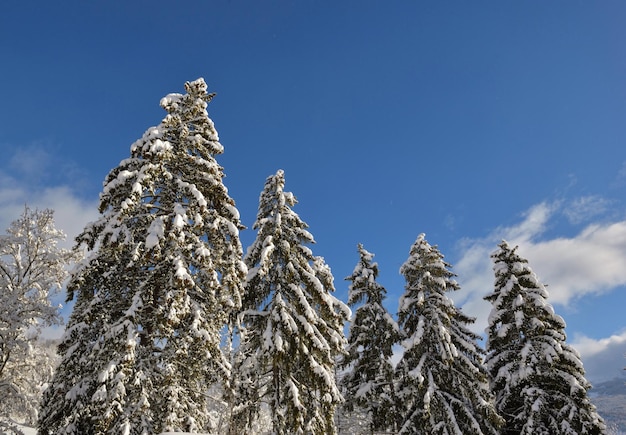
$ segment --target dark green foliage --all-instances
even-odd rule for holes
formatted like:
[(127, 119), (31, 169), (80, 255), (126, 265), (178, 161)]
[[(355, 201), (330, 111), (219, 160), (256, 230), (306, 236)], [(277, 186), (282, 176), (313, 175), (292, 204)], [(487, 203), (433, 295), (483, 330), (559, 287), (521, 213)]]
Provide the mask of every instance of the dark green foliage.
[(564, 435), (603, 434), (606, 429), (604, 423), (597, 413), (587, 394), (590, 385), (584, 376), (584, 370), (577, 352), (565, 343), (565, 322), (547, 302), (548, 293), (527, 264), (527, 260), (522, 258), (503, 241), (492, 257), (494, 262), (495, 290), (484, 298), (493, 304), (489, 318), (486, 366), (491, 378), (491, 386), (496, 398), (496, 407), (506, 421), (501, 433), (531, 435), (537, 434)]
[(400, 270), (406, 280), (406, 290), (400, 301), (398, 320), (404, 338), (403, 345), (406, 351), (397, 367), (398, 396), (401, 407), (401, 434), (497, 434), (501, 419), (494, 409), (488, 387), (487, 375), (482, 365), (482, 352), (476, 343), (479, 337), (466, 327), (474, 321), (462, 313), (444, 293), (460, 289), (453, 279), (454, 275), (436, 247), (430, 246), (422, 233), (413, 245), (408, 259)]
[(40, 433), (104, 434), (108, 433), (131, 434), (208, 429), (205, 391), (216, 382), (228, 383), (231, 365), (221, 349), (222, 332), (231, 314), (239, 308), (246, 269), (239, 240), (239, 215), (222, 182), (223, 173), (213, 156), (224, 151), (206, 109), (211, 98), (203, 79), (185, 84), (187, 94), (170, 94), (161, 100), (161, 105), (168, 113), (159, 126), (148, 129), (142, 138), (132, 145), (130, 158), (123, 160), (106, 178), (100, 200), (101, 219), (87, 226), (77, 240), (77, 246), (88, 249), (87, 259), (75, 269), (68, 285), (68, 299), (77, 299), (59, 350), (62, 361), (44, 398), (39, 425)]
[(399, 343), (400, 337), (398, 326), (382, 304), (387, 290), (375, 281), (378, 275), (378, 265), (372, 262), (373, 255), (367, 251), (359, 243), (358, 250), (360, 259), (351, 276), (345, 278), (351, 281), (348, 304), (353, 307), (359, 305), (355, 311), (351, 322), (346, 355), (342, 358), (341, 367), (346, 371), (341, 383), (345, 391), (347, 411), (352, 411), (355, 407), (360, 408), (370, 418), (369, 425), (371, 432), (393, 430), (397, 419), (395, 391), (393, 383), (394, 377), (394, 368), (391, 361), (394, 345)]
[(275, 434), (335, 434), (334, 413), (342, 398), (336, 385), (334, 373), (336, 356), (341, 353), (345, 343), (342, 328), (350, 310), (330, 294), (334, 291), (332, 274), (321, 258), (314, 256), (306, 244), (313, 243), (313, 237), (307, 230), (307, 226), (291, 208), (297, 203), (293, 195), (284, 191), (284, 171), (278, 171), (276, 175), (268, 177), (260, 199), (258, 216), (253, 228), (258, 230), (257, 239), (248, 250), (245, 261), (249, 269), (243, 306), (242, 355), (242, 372), (239, 376), (239, 386), (249, 391), (238, 394), (241, 399), (239, 411), (245, 415), (239, 421), (246, 421), (250, 427), (255, 404), (248, 399), (257, 397), (270, 408)]

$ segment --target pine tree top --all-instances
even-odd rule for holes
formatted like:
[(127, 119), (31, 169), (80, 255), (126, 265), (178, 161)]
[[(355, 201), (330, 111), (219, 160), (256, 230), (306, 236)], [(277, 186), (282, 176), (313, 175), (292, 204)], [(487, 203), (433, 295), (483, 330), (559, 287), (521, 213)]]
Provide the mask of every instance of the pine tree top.
[[(541, 334), (545, 327), (539, 319), (549, 320), (552, 327), (563, 331), (566, 325), (562, 317), (556, 314), (552, 305), (547, 302), (548, 294), (545, 286), (539, 280), (528, 264), (528, 261), (517, 254), (518, 245), (512, 248), (503, 239), (498, 248), (491, 256), (494, 262), (493, 268), (495, 276), (495, 287), (493, 292), (483, 298), (492, 303), (493, 307), (488, 319), (488, 330), (498, 325), (509, 325), (500, 328), (498, 333), (501, 337), (513, 326), (518, 330), (524, 328), (526, 334), (532, 333), (532, 329), (538, 328), (537, 332)], [(566, 334), (562, 331), (563, 340)]]
[(360, 302), (382, 304), (382, 300), (385, 296), (387, 291), (382, 285), (378, 284), (376, 280), (379, 273), (378, 264), (372, 261), (374, 255), (366, 250), (360, 242), (357, 247), (359, 255), (359, 261), (355, 267), (352, 274), (344, 279), (352, 282), (349, 286), (348, 304), (352, 306)]

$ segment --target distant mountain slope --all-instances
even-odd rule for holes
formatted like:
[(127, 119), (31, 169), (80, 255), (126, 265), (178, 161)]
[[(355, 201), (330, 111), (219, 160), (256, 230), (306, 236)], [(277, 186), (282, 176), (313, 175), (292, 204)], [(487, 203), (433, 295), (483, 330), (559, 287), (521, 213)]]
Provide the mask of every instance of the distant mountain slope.
[(596, 406), (600, 415), (604, 418), (609, 429), (615, 429), (619, 432), (608, 432), (612, 435), (619, 435), (626, 434), (626, 377), (621, 376), (609, 381), (594, 385), (590, 392), (591, 399)]
[(626, 395), (626, 376), (620, 376), (608, 381), (596, 384), (595, 383), (590, 391), (591, 396), (595, 396)]

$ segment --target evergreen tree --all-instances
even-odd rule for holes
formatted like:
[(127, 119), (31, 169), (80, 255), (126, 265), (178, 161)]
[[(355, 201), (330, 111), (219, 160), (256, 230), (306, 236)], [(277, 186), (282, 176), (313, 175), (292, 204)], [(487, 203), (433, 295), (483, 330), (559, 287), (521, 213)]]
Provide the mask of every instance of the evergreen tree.
[(100, 199), (100, 219), (88, 225), (77, 239), (77, 246), (87, 248), (89, 256), (73, 271), (68, 287), (68, 300), (77, 299), (59, 350), (62, 361), (44, 398), (39, 424), (40, 434), (72, 433), (77, 434), (145, 434), (166, 431), (197, 431), (207, 428), (206, 390), (217, 382), (228, 383), (230, 363), (221, 349), (222, 333), (230, 315), (239, 309), (246, 271), (238, 232), (241, 227), (238, 212), (222, 181), (224, 175), (214, 156), (224, 151), (206, 108), (212, 97), (203, 79), (185, 83), (186, 95), (170, 94), (161, 100), (161, 105), (168, 113), (159, 126), (151, 128), (131, 146), (131, 155), (108, 174)]
[(486, 366), (490, 375), (492, 389), (496, 397), (496, 408), (507, 421), (501, 434), (546, 435), (602, 434), (605, 430), (605, 424), (588, 398), (589, 382), (585, 379), (583, 365), (577, 352), (566, 343), (565, 322), (547, 302), (548, 293), (524, 260), (504, 240), (491, 256), (494, 262), (495, 282), (495, 291), (484, 298), (492, 304), (487, 331), (488, 336)]
[(406, 289), (399, 303), (398, 321), (403, 335), (404, 354), (397, 367), (398, 399), (403, 406), (400, 434), (497, 434), (501, 419), (495, 411), (489, 390), (487, 374), (482, 365), (482, 351), (476, 344), (479, 337), (467, 328), (475, 320), (463, 314), (446, 295), (446, 292), (459, 290), (459, 285), (453, 280), (454, 275), (436, 246), (430, 246), (422, 233), (411, 248), (409, 257), (400, 270), (406, 280)]
[(307, 245), (314, 242), (312, 235), (307, 231), (307, 226), (291, 208), (297, 203), (294, 195), (284, 191), (284, 172), (280, 170), (274, 175), (269, 177), (261, 194), (258, 215), (254, 227), (258, 232), (256, 239), (248, 249), (245, 260), (249, 270), (244, 301), (244, 329), (242, 342), (243, 366), (251, 367), (247, 374), (239, 377), (246, 380), (248, 391), (243, 397), (257, 397), (270, 407), (275, 434), (335, 434), (334, 420), (335, 407), (343, 400), (335, 382), (335, 359), (343, 350), (345, 339), (342, 328), (349, 315), (349, 309), (333, 296), (333, 278), (329, 268), (320, 257), (315, 257)]
[(30, 425), (35, 424), (41, 389), (52, 367), (51, 357), (37, 343), (43, 327), (60, 324), (59, 306), (52, 306), (50, 297), (61, 289), (61, 284), (67, 277), (66, 265), (78, 258), (77, 254), (69, 250), (60, 248), (56, 245), (65, 239), (63, 232), (56, 229), (52, 210), (35, 210), (25, 207), (24, 213), (10, 225), (6, 234), (0, 237), (0, 433), (10, 428), (14, 419)]
[(401, 341), (398, 326), (382, 304), (386, 294), (386, 289), (376, 281), (379, 272), (377, 263), (372, 263), (373, 255), (358, 244), (359, 261), (351, 275), (345, 279), (350, 281), (348, 303), (351, 307), (361, 304), (354, 312), (349, 332), (348, 344), (341, 365), (343, 369), (348, 369), (341, 383), (345, 390), (346, 408), (350, 411), (359, 406), (370, 418), (369, 427), (372, 432), (390, 429), (395, 430), (394, 424), (397, 419), (395, 405), (395, 392), (393, 387), (394, 369), (391, 359), (394, 344)]

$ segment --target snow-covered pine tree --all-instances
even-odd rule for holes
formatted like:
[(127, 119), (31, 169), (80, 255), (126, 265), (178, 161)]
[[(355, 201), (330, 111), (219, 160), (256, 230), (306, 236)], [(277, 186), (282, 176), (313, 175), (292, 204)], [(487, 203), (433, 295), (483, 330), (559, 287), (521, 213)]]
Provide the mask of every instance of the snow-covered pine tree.
[(393, 385), (394, 375), (394, 367), (391, 361), (393, 346), (401, 341), (397, 324), (382, 304), (386, 294), (386, 289), (376, 281), (379, 273), (378, 264), (372, 261), (374, 255), (366, 250), (361, 243), (358, 246), (359, 260), (351, 276), (345, 279), (350, 281), (348, 303), (352, 307), (359, 305), (353, 312), (346, 351), (341, 361), (341, 366), (346, 372), (341, 381), (341, 385), (345, 389), (346, 405), (348, 412), (359, 407), (370, 418), (369, 429), (373, 432), (393, 430), (397, 419), (395, 392)]
[(342, 328), (349, 315), (349, 308), (333, 296), (333, 278), (329, 268), (320, 257), (315, 257), (307, 244), (315, 242), (306, 225), (292, 209), (296, 202), (294, 195), (284, 191), (285, 180), (283, 171), (279, 170), (275, 175), (268, 177), (260, 197), (259, 209), (254, 228), (258, 230), (257, 237), (246, 253), (245, 261), (249, 269), (243, 306), (244, 310), (242, 352), (256, 377), (246, 383), (249, 388), (258, 388), (258, 392), (248, 393), (246, 397), (258, 397), (270, 407), (275, 434), (336, 434), (334, 420), (335, 409), (342, 400), (335, 378), (335, 358), (342, 352), (346, 342)]
[(214, 156), (223, 152), (214, 124), (208, 116), (207, 105), (212, 98), (203, 79), (185, 83), (186, 94), (169, 94), (160, 101), (167, 114), (159, 126), (149, 128), (143, 136), (131, 146), (131, 154), (107, 175), (100, 199), (101, 218), (87, 226), (77, 240), (77, 246), (88, 249), (88, 256), (73, 272), (68, 287), (68, 299), (77, 299), (59, 350), (62, 360), (43, 402), (39, 425), (40, 434), (109, 434), (146, 434), (164, 431), (199, 431), (207, 428), (206, 390), (216, 382), (228, 382), (231, 365), (221, 349), (222, 335), (229, 316), (239, 308), (246, 272), (239, 235), (239, 214), (222, 181), (224, 175)]
[(446, 292), (459, 290), (459, 286), (438, 248), (430, 245), (421, 233), (411, 248), (409, 257), (399, 270), (406, 280), (405, 292), (400, 299), (398, 321), (403, 337), (404, 354), (396, 369), (397, 395), (401, 407), (400, 434), (497, 434), (502, 420), (495, 410), (489, 388), (487, 374), (482, 364), (482, 351), (477, 345), (478, 336), (467, 328), (474, 320), (461, 312), (447, 296)]
[(35, 211), (26, 206), (23, 214), (8, 227), (6, 235), (0, 237), (0, 432), (7, 430), (13, 418), (30, 425), (35, 425), (41, 389), (48, 373), (53, 369), (51, 359), (36, 343), (40, 336), (42, 327), (60, 324), (59, 306), (53, 306), (50, 299), (53, 294), (59, 291), (67, 276), (66, 265), (79, 258), (75, 252), (57, 247), (57, 243), (66, 238), (62, 231), (56, 229), (52, 210)]
[(566, 343), (565, 322), (547, 302), (548, 292), (529, 266), (527, 261), (516, 253), (517, 248), (511, 248), (504, 240), (491, 256), (494, 262), (495, 290), (484, 298), (493, 304), (486, 331), (488, 335), (486, 364), (491, 380), (491, 386), (496, 398), (496, 408), (506, 421), (501, 434), (544, 435), (570, 435), (601, 434), (605, 432), (605, 425), (588, 396), (589, 382), (585, 379), (583, 365), (577, 352)]

